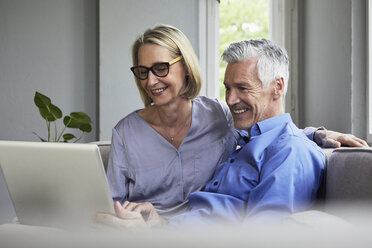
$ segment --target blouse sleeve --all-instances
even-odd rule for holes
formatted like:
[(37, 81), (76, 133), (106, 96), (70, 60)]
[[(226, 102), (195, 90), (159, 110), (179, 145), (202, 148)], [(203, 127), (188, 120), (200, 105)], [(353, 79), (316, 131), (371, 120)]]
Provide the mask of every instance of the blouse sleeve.
[(305, 127), (305, 129), (303, 129), (304, 134), (310, 139), (310, 140), (315, 141), (314, 139), (314, 135), (316, 131), (321, 130), (325, 130), (325, 128), (323, 127)]
[(113, 128), (112, 133), (111, 145), (110, 154), (107, 170), (107, 177), (110, 190), (114, 201), (118, 201), (122, 203), (128, 198), (128, 188), (129, 184), (127, 156), (126, 150), (121, 137), (115, 128)]
[(233, 118), (229, 108), (227, 104), (224, 102), (217, 99), (220, 104), (223, 111), (226, 117), (227, 123), (228, 121), (229, 126), (233, 126), (234, 124)]

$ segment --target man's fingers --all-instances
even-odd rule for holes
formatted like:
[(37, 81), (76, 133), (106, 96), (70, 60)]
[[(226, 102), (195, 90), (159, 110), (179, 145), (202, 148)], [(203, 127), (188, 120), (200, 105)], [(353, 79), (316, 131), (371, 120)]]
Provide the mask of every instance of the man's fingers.
[(348, 134), (349, 135), (344, 135), (340, 136), (338, 140), (344, 145), (346, 145), (352, 147), (369, 147), (367, 143), (363, 140), (356, 137), (354, 135)]
[(356, 141), (360, 143), (362, 147), (369, 147), (368, 143), (364, 140), (360, 139), (356, 137), (356, 139), (355, 137)]
[(325, 148), (339, 148), (341, 145), (341, 143), (335, 140), (331, 139), (325, 139), (327, 140), (323, 140), (323, 145), (321, 145)]

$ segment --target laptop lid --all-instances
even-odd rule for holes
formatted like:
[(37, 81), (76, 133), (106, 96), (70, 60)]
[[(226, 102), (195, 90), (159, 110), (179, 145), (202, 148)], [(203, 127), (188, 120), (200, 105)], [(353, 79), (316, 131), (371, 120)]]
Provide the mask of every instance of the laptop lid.
[(21, 224), (61, 227), (72, 225), (89, 225), (94, 213), (99, 212), (114, 213), (113, 204), (98, 147), (94, 144), (80, 144), (12, 141), (0, 141), (0, 164), (17, 217)]

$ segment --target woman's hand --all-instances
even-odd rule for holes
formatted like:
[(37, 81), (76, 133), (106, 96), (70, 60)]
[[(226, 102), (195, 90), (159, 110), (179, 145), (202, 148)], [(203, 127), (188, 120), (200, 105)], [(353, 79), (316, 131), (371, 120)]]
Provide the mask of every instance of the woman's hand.
[(95, 214), (93, 218), (96, 223), (102, 224), (116, 228), (126, 229), (131, 228), (147, 228), (161, 225), (165, 223), (165, 220), (159, 216), (152, 204), (147, 202), (145, 203), (137, 203), (125, 201), (123, 205), (116, 201), (114, 205), (116, 216), (110, 214), (100, 213)]
[(125, 201), (122, 206), (125, 210), (140, 213), (146, 222), (150, 227), (163, 225), (166, 221), (161, 217), (159, 215), (156, 211), (154, 207), (150, 202), (138, 203), (133, 202)]
[(341, 145), (353, 147), (369, 147), (366, 141), (363, 140), (358, 138), (351, 134), (345, 134), (338, 132), (327, 130), (317, 130), (314, 134), (314, 141), (320, 146), (326, 148), (339, 148)]

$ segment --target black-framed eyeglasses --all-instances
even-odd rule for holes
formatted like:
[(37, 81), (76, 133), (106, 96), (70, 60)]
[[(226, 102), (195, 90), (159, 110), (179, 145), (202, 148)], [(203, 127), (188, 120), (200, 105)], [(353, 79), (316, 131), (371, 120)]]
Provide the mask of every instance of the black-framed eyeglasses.
[(155, 63), (149, 68), (150, 67), (140, 66), (135, 66), (130, 68), (134, 75), (136, 77), (141, 80), (144, 80), (148, 78), (148, 74), (150, 70), (151, 70), (154, 75), (160, 77), (165, 77), (169, 74), (169, 66), (179, 61), (184, 57), (180, 56), (168, 62)]

